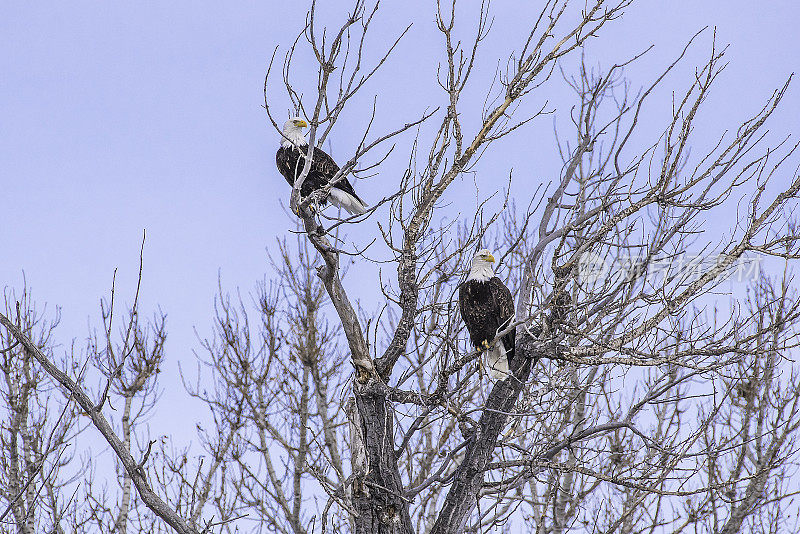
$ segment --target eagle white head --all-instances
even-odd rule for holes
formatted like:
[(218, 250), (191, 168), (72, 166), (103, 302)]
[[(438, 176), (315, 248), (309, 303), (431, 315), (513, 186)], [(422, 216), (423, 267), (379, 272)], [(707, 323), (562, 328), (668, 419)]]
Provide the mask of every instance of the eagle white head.
[(307, 127), (308, 123), (301, 117), (297, 116), (289, 119), (284, 124), (282, 131), (283, 135), (281, 139), (281, 146), (285, 147), (300, 146), (304, 146), (308, 144), (302, 131), (302, 128)]
[(480, 249), (473, 258), (471, 266), (467, 280), (473, 280), (485, 282), (491, 279), (494, 275), (493, 265), (495, 260), (490, 250), (486, 249)]

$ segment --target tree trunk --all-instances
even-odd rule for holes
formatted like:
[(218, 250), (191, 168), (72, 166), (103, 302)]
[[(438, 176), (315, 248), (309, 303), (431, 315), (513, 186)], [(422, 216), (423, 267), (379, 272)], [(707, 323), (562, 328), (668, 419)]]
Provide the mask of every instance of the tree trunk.
[(456, 471), (454, 480), (441, 511), (430, 534), (458, 534), (463, 533), (472, 510), (477, 505), (478, 496), (483, 484), (486, 468), (491, 459), (499, 435), (505, 425), (536, 360), (523, 356), (534, 353), (530, 346), (531, 338), (525, 337), (525, 343), (518, 343), (514, 359), (509, 363), (514, 376), (496, 383), (489, 396), (475, 432), (469, 439), (464, 458)]
[(409, 501), (402, 496), (403, 488), (394, 451), (394, 427), (392, 407), (386, 397), (383, 384), (372, 378), (366, 385), (356, 383), (354, 388), (356, 401), (357, 419), (360, 429), (366, 461), (366, 466), (358, 466), (354, 456), (352, 491), (352, 503), (358, 515), (355, 519), (355, 534), (413, 534), (413, 530), (409, 513)]

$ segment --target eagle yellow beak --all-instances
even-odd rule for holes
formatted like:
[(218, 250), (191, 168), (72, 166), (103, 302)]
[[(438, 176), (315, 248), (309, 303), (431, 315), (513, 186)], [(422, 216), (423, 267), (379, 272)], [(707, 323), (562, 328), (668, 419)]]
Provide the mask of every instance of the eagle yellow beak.
[(495, 263), (495, 259), (492, 254), (488, 254), (484, 256), (484, 258), (485, 260), (491, 263)]
[(306, 121), (301, 119), (297, 122), (297, 126), (301, 127), (307, 127), (308, 125)]

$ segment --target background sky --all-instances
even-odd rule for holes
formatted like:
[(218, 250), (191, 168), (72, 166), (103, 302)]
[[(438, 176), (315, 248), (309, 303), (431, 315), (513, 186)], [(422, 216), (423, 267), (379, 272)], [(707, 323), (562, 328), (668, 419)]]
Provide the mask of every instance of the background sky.
[[(115, 267), (119, 302), (133, 301), (142, 229), (147, 231), (141, 311), (147, 315), (160, 306), (168, 315), (167, 361), (160, 379), (171, 410), (158, 410), (151, 421), (153, 435), (172, 433), (192, 438), (195, 418), (186, 414), (197, 408), (176, 384), (178, 363), (193, 369), (197, 336), (208, 336), (219, 275), (226, 290), (246, 292), (270, 272), (266, 249), (274, 250), (276, 237), (289, 236), (295, 221), (280, 207), (290, 192), (273, 161), (278, 139), (262, 110), (264, 74), (272, 51), (279, 45), (279, 58), (302, 26), (307, 6), (298, 2), (5, 2), (0, 7), (0, 285), (20, 290), (24, 277), (37, 302), (62, 313), (57, 339), (66, 348), (74, 338), (79, 346), (98, 321), (99, 299), (108, 296)], [(586, 52), (587, 62), (608, 66), (655, 44), (655, 50), (626, 72), (635, 89), (646, 84), (678, 54), (687, 40), (703, 26), (717, 27), (717, 43), (730, 43), (729, 64), (706, 106), (700, 127), (717, 134), (758, 110), (769, 95), (800, 65), (800, 44), (796, 31), (800, 10), (797, 0), (648, 0), (633, 6), (622, 20), (608, 26)], [(340, 162), (347, 159), (373, 94), (378, 96), (378, 134), (410, 120), (444, 102), (434, 80), (441, 44), (434, 25), (432, 1), (384, 2), (370, 46), (381, 48), (410, 22), (415, 24), (387, 66), (346, 113), (332, 135), (329, 149)], [(503, 187), (509, 168), (515, 168), (514, 194), (526, 200), (536, 185), (557, 176), (560, 163), (553, 140), (553, 118), (546, 118), (498, 147), (496, 155), (483, 162), (476, 179), (488, 193)], [(505, 0), (491, 4), (495, 23), (480, 55), (479, 90), (464, 96), (477, 104), (471, 122), (478, 119), (486, 85), (495, 69), (523, 41), (531, 17), (518, 15), (530, 3)], [(795, 82), (770, 128), (777, 138), (800, 127), (800, 93)], [(686, 86), (696, 63), (708, 56), (711, 33), (701, 41), (673, 80), (676, 88)], [(361, 196), (372, 203), (388, 190), (384, 177), (355, 184)], [(566, 118), (570, 95), (547, 88), (531, 106), (546, 100)], [(456, 188), (447, 198), (465, 214), (475, 202), (471, 188)], [(374, 283), (351, 284), (362, 305), (371, 310), (377, 303)], [(338, 22), (350, 2), (325, 2), (323, 15)], [(367, 243), (376, 231), (374, 220), (351, 232), (355, 243)], [(298, 55), (297, 79), (315, 80), (316, 67)], [(273, 103), (280, 118), (285, 118), (288, 101), (277, 83)], [(669, 110), (671, 94), (666, 90), (653, 102), (654, 110)], [(502, 170), (501, 181), (487, 171), (493, 167)], [(465, 14), (465, 38), (474, 26)]]

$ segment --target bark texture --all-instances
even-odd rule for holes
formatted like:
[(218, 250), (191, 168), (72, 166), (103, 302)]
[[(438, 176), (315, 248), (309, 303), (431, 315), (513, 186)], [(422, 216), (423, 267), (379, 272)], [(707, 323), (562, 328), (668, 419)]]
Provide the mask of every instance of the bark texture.
[(363, 386), (355, 386), (356, 407), (361, 418), (361, 431), (364, 438), (367, 466), (367, 471), (362, 479), (353, 481), (353, 505), (359, 516), (355, 519), (356, 534), (410, 534), (414, 532), (409, 513), (409, 500), (403, 496), (403, 487), (394, 450), (394, 431), (395, 427), (392, 404), (387, 400), (382, 383), (374, 380)]

